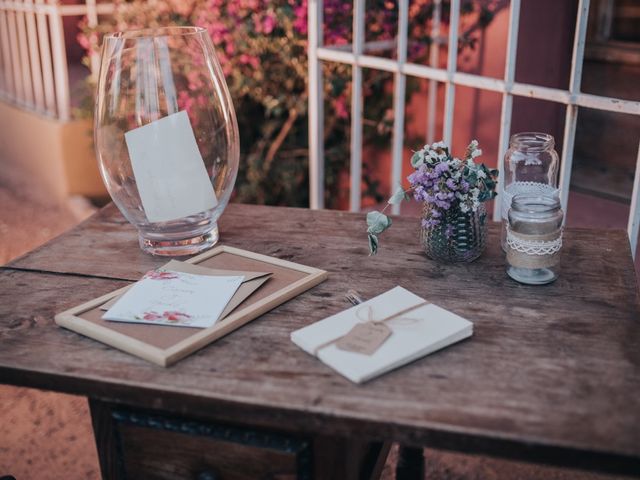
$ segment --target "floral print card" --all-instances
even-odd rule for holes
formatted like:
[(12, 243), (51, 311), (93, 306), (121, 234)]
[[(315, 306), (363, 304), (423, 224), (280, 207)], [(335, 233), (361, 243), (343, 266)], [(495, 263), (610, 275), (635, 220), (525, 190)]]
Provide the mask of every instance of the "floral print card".
[(104, 320), (124, 322), (143, 323), (189, 327), (205, 328), (214, 325), (244, 279), (243, 276), (213, 276), (193, 274), (174, 271), (163, 271), (158, 270), (148, 272), (144, 277), (130, 288), (103, 316)]

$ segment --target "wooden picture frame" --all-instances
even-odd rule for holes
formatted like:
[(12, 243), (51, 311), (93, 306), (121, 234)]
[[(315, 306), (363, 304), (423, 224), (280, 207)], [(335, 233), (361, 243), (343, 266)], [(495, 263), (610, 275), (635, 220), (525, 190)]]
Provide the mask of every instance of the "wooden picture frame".
[(125, 292), (130, 286), (124, 287), (55, 315), (55, 323), (61, 326), (161, 366), (167, 367), (205, 346), (246, 324), (252, 320), (291, 299), (325, 280), (328, 275), (327, 271), (228, 246), (220, 246), (185, 261), (186, 262), (212, 268), (222, 268), (228, 270), (265, 271), (265, 265), (273, 274), (269, 281), (237, 307), (231, 314), (210, 327), (202, 329), (155, 325), (109, 322), (101, 319), (102, 313), (98, 308), (113, 298)]

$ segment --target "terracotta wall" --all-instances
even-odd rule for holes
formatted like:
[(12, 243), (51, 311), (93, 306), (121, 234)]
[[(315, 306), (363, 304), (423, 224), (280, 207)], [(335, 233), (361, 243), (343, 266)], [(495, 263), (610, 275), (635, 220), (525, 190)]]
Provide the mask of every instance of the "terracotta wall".
[[(569, 84), (573, 42), (578, 0), (530, 0), (522, 2), (519, 38), (518, 59), (516, 67), (516, 81), (548, 87), (567, 89)], [(563, 105), (520, 97), (515, 97), (512, 132), (525, 131), (544, 131), (554, 135), (560, 152), (563, 138), (564, 118), (566, 109)]]
[(6, 169), (17, 169), (30, 178), (54, 200), (62, 200), (71, 195), (82, 195), (92, 198), (104, 198), (106, 194), (94, 155), (91, 134), (91, 122), (84, 120), (76, 120), (68, 122), (61, 122), (0, 102), (0, 151), (3, 155), (0, 159), (0, 167)]

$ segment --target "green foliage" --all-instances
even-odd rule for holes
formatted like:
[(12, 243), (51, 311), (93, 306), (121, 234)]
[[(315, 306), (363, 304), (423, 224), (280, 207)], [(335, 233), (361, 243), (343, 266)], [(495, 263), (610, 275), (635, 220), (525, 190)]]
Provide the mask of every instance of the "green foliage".
[(407, 200), (410, 198), (409, 197), (406, 192), (405, 192), (401, 186), (399, 186), (394, 193), (388, 200), (387, 203), (391, 205), (399, 205), (403, 200)]
[(378, 240), (378, 236), (392, 225), (392, 220), (382, 212), (376, 211), (371, 211), (366, 216), (366, 220), (368, 228), (367, 231), (371, 256), (377, 254)]

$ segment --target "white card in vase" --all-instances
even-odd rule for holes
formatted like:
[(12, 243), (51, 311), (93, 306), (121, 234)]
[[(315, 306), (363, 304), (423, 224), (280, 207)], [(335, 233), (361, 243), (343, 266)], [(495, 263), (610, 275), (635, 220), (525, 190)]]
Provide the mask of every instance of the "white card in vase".
[(244, 279), (243, 276), (214, 276), (190, 274), (182, 272), (155, 270), (147, 273), (143, 278), (124, 293), (120, 298), (103, 316), (104, 320), (135, 323), (145, 323), (177, 326), (205, 328), (214, 325)]
[[(306, 352), (316, 356), (324, 363), (357, 384), (363, 382), (448, 346), (472, 335), (473, 324), (465, 319), (436, 305), (427, 302), (422, 298), (401, 287), (396, 287), (363, 303), (291, 333), (291, 340)], [(390, 334), (372, 354), (364, 354), (339, 348), (337, 342), (353, 329), (355, 325), (373, 320), (379, 321), (405, 310), (404, 314), (383, 323), (392, 330)]]
[(201, 156), (189, 118), (186, 111), (181, 111), (125, 133), (125, 138), (137, 186), (147, 218), (150, 222), (165, 222), (196, 214), (213, 208), (218, 204), (215, 192)]

